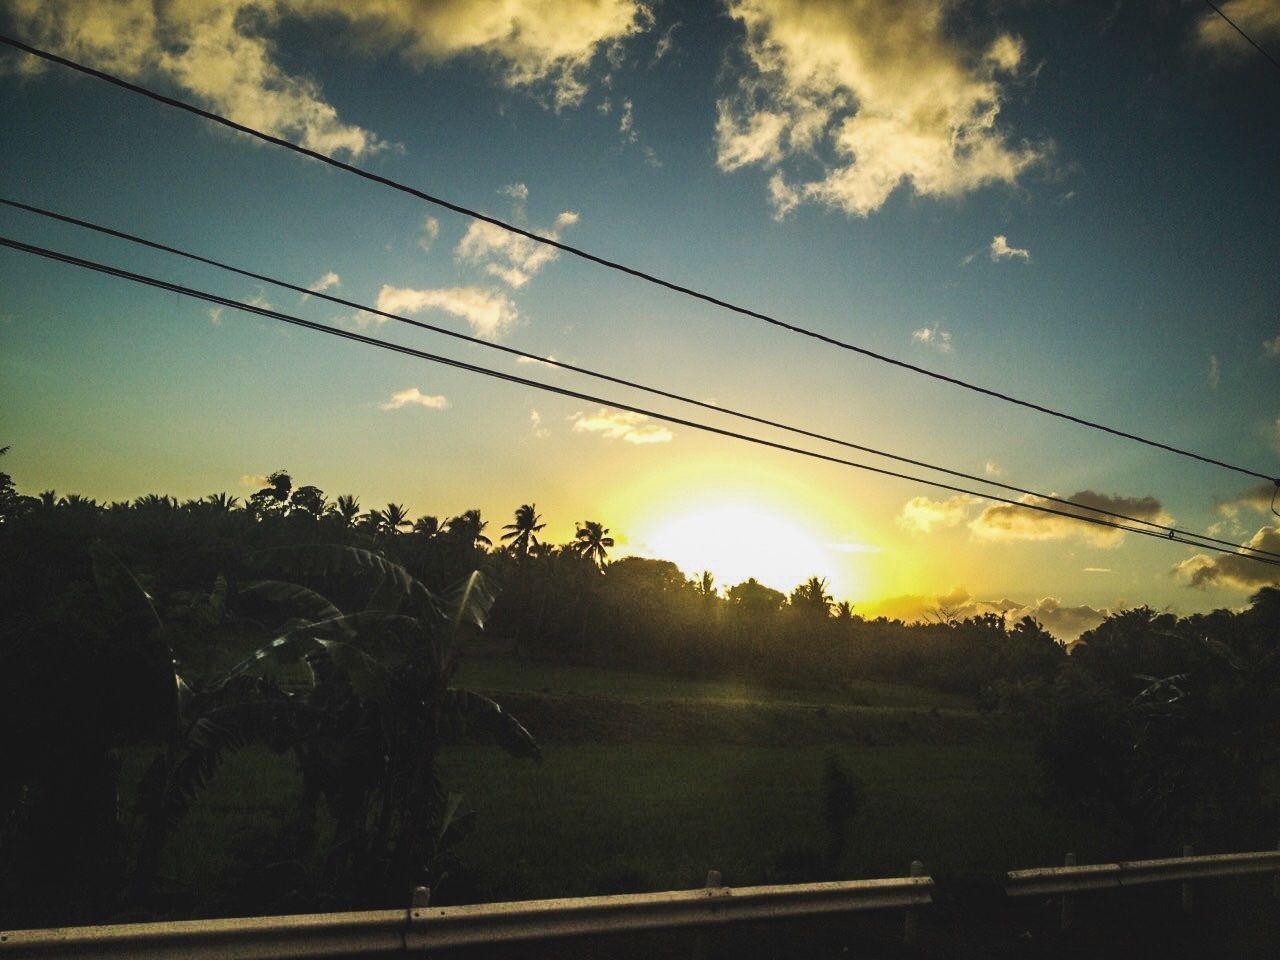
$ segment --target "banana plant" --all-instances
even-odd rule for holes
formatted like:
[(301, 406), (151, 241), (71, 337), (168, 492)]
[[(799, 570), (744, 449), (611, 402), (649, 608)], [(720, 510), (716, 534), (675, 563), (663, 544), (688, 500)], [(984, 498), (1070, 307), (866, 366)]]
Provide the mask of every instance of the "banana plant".
[(435, 595), (405, 569), (378, 553), (354, 546), (315, 545), (263, 551), (254, 562), (319, 582), (364, 583), (368, 598), (361, 609), (345, 613), (316, 589), (280, 579), (255, 581), (241, 588), (241, 595), (276, 606), (283, 620), (275, 637), (229, 671), (227, 684), (270, 668), (308, 667), (299, 700), (324, 720), (297, 748), (304, 775), (305, 805), (311, 812), (322, 799), (337, 825), (328, 868), (336, 883), (400, 897), (413, 886), (440, 879), (445, 849), (470, 824), (439, 780), (436, 761), (444, 743), (463, 736), (490, 738), (513, 756), (540, 760), (539, 745), (521, 723), (484, 695), (453, 687), (460, 642), (469, 632), (482, 630), (495, 596), (478, 570), (444, 595)]

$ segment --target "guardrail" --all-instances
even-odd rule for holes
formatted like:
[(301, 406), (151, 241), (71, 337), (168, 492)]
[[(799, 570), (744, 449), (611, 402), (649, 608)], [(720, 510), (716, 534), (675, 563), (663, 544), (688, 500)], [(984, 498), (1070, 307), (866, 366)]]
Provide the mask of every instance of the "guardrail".
[(0, 956), (158, 960), (278, 960), (351, 956), (420, 955), (427, 951), (484, 944), (588, 935), (599, 935), (887, 909), (907, 909), (905, 939), (915, 939), (915, 908), (931, 903), (934, 883), (916, 862), (909, 877), (872, 880), (732, 888), (719, 885), (719, 875), (713, 872), (705, 889), (642, 894), (438, 907), (429, 906), (422, 895), (406, 910), (100, 926), (0, 932)]
[(1192, 881), (1263, 874), (1273, 874), (1273, 893), (1280, 898), (1280, 850), (1195, 856), (1191, 846), (1184, 846), (1184, 856), (1178, 858), (1077, 865), (1074, 854), (1067, 854), (1065, 866), (1014, 871), (1007, 873), (1006, 892), (1009, 897), (1062, 896), (1062, 927), (1069, 930), (1074, 920), (1074, 894), (1085, 892), (1169, 882), (1181, 882), (1181, 904), (1184, 912), (1190, 912), (1193, 904)]

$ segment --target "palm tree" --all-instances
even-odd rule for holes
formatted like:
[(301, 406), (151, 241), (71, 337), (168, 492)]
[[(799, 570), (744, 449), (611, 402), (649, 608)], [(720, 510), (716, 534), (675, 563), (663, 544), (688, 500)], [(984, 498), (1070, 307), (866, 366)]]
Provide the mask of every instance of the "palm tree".
[(415, 521), (412, 528), (412, 532), (423, 536), (429, 539), (438, 535), (440, 531), (440, 525), (437, 517), (430, 515), (424, 515)]
[(400, 532), (400, 528), (410, 526), (407, 511), (404, 506), (393, 503), (389, 503), (381, 513), (381, 522), (380, 526), (381, 532), (393, 537)]
[(717, 595), (717, 589), (715, 586), (713, 574), (709, 571), (703, 571), (700, 576), (699, 580), (695, 582), (694, 587), (696, 592), (702, 596), (707, 597), (713, 597)]
[(796, 588), (790, 596), (791, 607), (825, 619), (829, 614), (833, 598), (825, 592), (827, 585), (825, 579), (814, 576)]
[(599, 567), (603, 567), (607, 558), (606, 550), (615, 546), (615, 541), (607, 535), (611, 532), (596, 521), (585, 521), (577, 525), (576, 539), (573, 545), (575, 551), (579, 556), (592, 561)]
[(524, 504), (515, 511), (514, 522), (503, 527), (506, 532), (500, 537), (504, 541), (511, 541), (510, 548), (515, 555), (522, 558), (528, 556), (531, 547), (536, 547), (539, 542), (535, 534), (543, 530), (545, 524), (539, 523), (541, 517), (536, 512), (536, 504)]
[(231, 496), (224, 492), (207, 496), (203, 501), (215, 510), (221, 512), (229, 512), (235, 509), (239, 503), (239, 498)]
[(334, 503), (326, 511), (327, 515), (336, 517), (344, 528), (349, 529), (353, 528), (360, 514), (360, 505), (357, 497), (353, 495), (340, 495)]
[(479, 509), (473, 508), (450, 520), (447, 525), (448, 532), (457, 537), (467, 545), (484, 548), (491, 545), (491, 540), (482, 533), (487, 525), (487, 521), (482, 520)]
[(843, 623), (849, 623), (852, 619), (852, 605), (847, 601), (841, 601), (836, 606), (835, 614), (837, 620)]

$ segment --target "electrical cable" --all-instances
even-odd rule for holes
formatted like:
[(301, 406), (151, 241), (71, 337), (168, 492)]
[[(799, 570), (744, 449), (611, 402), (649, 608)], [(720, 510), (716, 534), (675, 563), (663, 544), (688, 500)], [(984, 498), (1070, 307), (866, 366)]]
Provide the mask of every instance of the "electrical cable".
[(734, 303), (532, 231), (268, 133), (92, 67), (0, 34), (0, 43), (210, 121), (236, 131), (286, 149), (440, 207), (607, 268), (776, 327), (848, 351), (987, 396), (1184, 457), (1260, 479), (1275, 480), (1270, 475), (1117, 428), (914, 364)]
[(386, 311), (240, 267), (123, 231), (0, 196), (0, 205), (12, 208), (177, 256), (349, 308), (365, 312), (493, 350), (695, 406), (714, 412), (908, 464), (933, 470), (958, 478), (991, 486), (1015, 493), (1117, 519), (1146, 525), (1163, 532), (1187, 536), (1280, 559), (1280, 554), (1145, 519), (941, 466), (733, 409), (548, 357), (544, 358), (529, 352)]
[(976, 491), (759, 437), (550, 384), (431, 353), (352, 331), (332, 327), (285, 313), (45, 248), (0, 236), (1, 246), (234, 309), (315, 331), (508, 382), (649, 417), (656, 420), (864, 471), (923, 484), (934, 488), (1117, 530), (1152, 537), (1222, 554), (1245, 558), (1258, 563), (1280, 566), (1278, 561), (1148, 529), (1131, 527), (1097, 517), (1092, 517)]

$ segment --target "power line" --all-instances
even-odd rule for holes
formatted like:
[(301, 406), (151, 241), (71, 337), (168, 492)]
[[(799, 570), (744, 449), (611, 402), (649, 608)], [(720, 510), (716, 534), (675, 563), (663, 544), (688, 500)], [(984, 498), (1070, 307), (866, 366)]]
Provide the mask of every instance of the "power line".
[(0, 204), (53, 220), (177, 256), (349, 308), (369, 313), (465, 342), (641, 391), (761, 425), (778, 429), (915, 466), (933, 470), (955, 477), (1124, 521), (1146, 525), (1162, 532), (1185, 536), (1280, 559), (1280, 554), (1114, 511), (941, 466), (697, 399), (591, 369), (489, 341), (309, 288), (116, 229), (0, 196)]
[(1011, 395), (905, 361), (775, 317), (601, 256), (551, 237), (539, 234), (392, 179), (238, 122), (231, 119), (7, 36), (0, 34), (0, 43), (95, 78), (169, 106), (182, 110), (233, 130), (286, 149), (429, 203), (596, 264), (744, 316), (759, 320), (784, 330), (959, 387), (1155, 448), (1256, 478), (1280, 483), (1280, 479), (1254, 470), (1148, 438)]
[(1228, 24), (1274, 66), (1280, 69), (1280, 63), (1266, 50), (1256, 42), (1221, 9), (1210, 0), (1205, 0), (1206, 4), (1223, 20)]
[(45, 258), (127, 280), (319, 332), (546, 392), (618, 409), (672, 424), (889, 477), (911, 481), (947, 491), (1117, 530), (1151, 537), (1280, 567), (1279, 561), (1169, 534), (1069, 512), (1039, 504), (1028, 503), (814, 451), (621, 402), (438, 355), (352, 331), (339, 329), (274, 310), (45, 248), (0, 236), (0, 245)]

